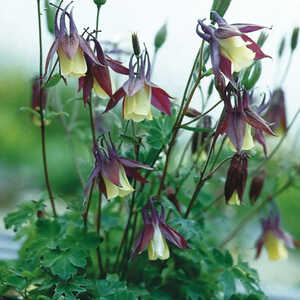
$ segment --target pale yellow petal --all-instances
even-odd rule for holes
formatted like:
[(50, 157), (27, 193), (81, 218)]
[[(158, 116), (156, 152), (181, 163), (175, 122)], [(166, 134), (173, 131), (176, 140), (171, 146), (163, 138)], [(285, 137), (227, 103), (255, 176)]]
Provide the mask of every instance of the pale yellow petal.
[(221, 54), (232, 62), (234, 71), (237, 72), (241, 71), (241, 69), (248, 67), (253, 63), (255, 57), (255, 53), (250, 49), (247, 47), (248, 43), (244, 41), (241, 37), (237, 36), (236, 36), (225, 39), (218, 39), (221, 49)]
[(71, 60), (65, 55), (61, 48), (58, 49), (58, 54), (62, 73), (67, 76), (78, 78), (84, 76), (87, 71), (87, 67), (85, 59), (82, 51), (79, 47), (74, 55)]
[(151, 107), (151, 90), (152, 89), (147, 86), (145, 86), (145, 87), (132, 96), (125, 96), (124, 103), (124, 119), (127, 120), (134, 120), (135, 122), (139, 122), (144, 120), (145, 119), (152, 120)]
[(270, 231), (266, 235), (264, 244), (267, 250), (268, 254), (270, 260), (274, 260), (285, 259), (288, 257), (288, 252), (282, 240), (281, 240), (275, 236), (275, 234)]
[(165, 239), (162, 235), (162, 234), (157, 224), (154, 228), (154, 232), (153, 237), (148, 246), (148, 254), (149, 260), (154, 260), (159, 259), (164, 260), (168, 259), (170, 255), (169, 253), (169, 249)]
[(238, 195), (237, 191), (235, 190), (232, 195), (228, 202), (229, 205), (235, 205), (240, 206), (241, 203)]

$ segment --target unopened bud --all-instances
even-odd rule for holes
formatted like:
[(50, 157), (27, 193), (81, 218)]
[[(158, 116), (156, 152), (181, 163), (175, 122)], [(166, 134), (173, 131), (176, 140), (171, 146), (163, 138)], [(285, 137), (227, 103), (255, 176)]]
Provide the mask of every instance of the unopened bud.
[(215, 82), (214, 80), (215, 86), (222, 100), (223, 99), (225, 98), (225, 92), (226, 84), (224, 76), (221, 73), (215, 74)]
[(192, 108), (188, 108), (185, 113), (185, 116), (192, 118), (194, 118), (199, 116), (202, 114), (197, 110)]
[(159, 48), (161, 48), (164, 43), (165, 43), (167, 35), (167, 27), (166, 22), (158, 31), (155, 36), (154, 43), (155, 48), (156, 52)]
[(298, 43), (299, 30), (299, 27), (295, 27), (292, 33), (291, 42), (291, 49), (293, 52), (296, 48)]
[(254, 205), (256, 202), (262, 191), (266, 175), (266, 171), (263, 169), (261, 170), (260, 170), (259, 174), (255, 176), (252, 180), (249, 193), (250, 200), (252, 205)]
[(106, 0), (93, 0), (94, 2), (97, 6), (101, 6), (105, 4), (106, 2)]
[(139, 57), (141, 52), (138, 38), (137, 33), (132, 33), (132, 45), (134, 53), (136, 57)]

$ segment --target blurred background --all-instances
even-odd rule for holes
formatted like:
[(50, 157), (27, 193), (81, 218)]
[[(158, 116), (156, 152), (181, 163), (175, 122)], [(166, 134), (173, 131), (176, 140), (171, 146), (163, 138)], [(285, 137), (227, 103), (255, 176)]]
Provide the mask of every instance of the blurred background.
[[(6, 213), (13, 210), (18, 203), (39, 198), (43, 194), (44, 188), (39, 127), (35, 126), (29, 113), (25, 111), (21, 111), (19, 107), (30, 106), (32, 78), (37, 75), (39, 66), (39, 54), (36, 0), (5, 1), (0, 12), (1, 27), (0, 36), (1, 41), (0, 52), (0, 96), (2, 103), (0, 114), (0, 255), (4, 258), (15, 258), (17, 245), (9, 241), (11, 233), (5, 232), (2, 219)], [(200, 38), (194, 33), (198, 18), (208, 18), (212, 1), (189, 0), (185, 1), (171, 0), (158, 1), (130, 0), (125, 1), (109, 0), (100, 11), (100, 40), (106, 40), (118, 43), (121, 48), (130, 51), (131, 32), (137, 32), (141, 41), (145, 42), (149, 50), (153, 54), (153, 41), (156, 31), (167, 22), (168, 33), (166, 43), (158, 53), (152, 79), (177, 99), (181, 98), (185, 84), (200, 44)], [(273, 28), (267, 31), (268, 38), (262, 50), (273, 57), (262, 61), (263, 70), (258, 85), (260, 91), (270, 93), (280, 85), (286, 94), (288, 124), (300, 107), (299, 94), (299, 46), (294, 53), (287, 76), (282, 80), (290, 54), (290, 38), (293, 28), (299, 25), (300, 2), (295, 0), (277, 1), (241, 1), (233, 0), (225, 16), (229, 23), (254, 23)], [(74, 118), (72, 136), (64, 128), (65, 118), (61, 116), (54, 120), (47, 129), (47, 148), (50, 179), (57, 197), (62, 197), (68, 201), (80, 201), (77, 195), (82, 195), (82, 190), (76, 173), (79, 169), (84, 183), (87, 179), (93, 163), (86, 146), (89, 140), (85, 130), (88, 126), (88, 120), (82, 101), (77, 101), (76, 82), (70, 80), (67, 88), (61, 82), (55, 92), (51, 91), (49, 96), (53, 110), (59, 111), (63, 108)], [(300, 250), (292, 250), (288, 260), (270, 263), (265, 252), (258, 261), (253, 260), (254, 254), (253, 244), (261, 229), (256, 218), (229, 247), (233, 251), (239, 250), (259, 272), (264, 287), (267, 293), (276, 295), (281, 299), (300, 299)], [(280, 196), (277, 200), (281, 210), (283, 227), (300, 241), (299, 211), (300, 212), (299, 190), (291, 188)], [(291, 131), (273, 162), (275, 166), (284, 162), (283, 172), (288, 172), (288, 168), (293, 164), (300, 163), (298, 136), (300, 123), (298, 117)], [(74, 0), (74, 18), (80, 33), (86, 27), (95, 28), (96, 8), (92, 0)], [(229, 209), (226, 212), (227, 229), (250, 209), (246, 206), (242, 207), (238, 215)], [(43, 18), (43, 45), (45, 58), (53, 39)], [(278, 47), (283, 37), (286, 37), (286, 46), (281, 58), (278, 57)], [(219, 226), (223, 221), (223, 217), (215, 216), (213, 226)], [(200, 109), (200, 102), (196, 95), (192, 107)], [(219, 100), (213, 95), (209, 107)], [(276, 142), (272, 140), (268, 142), (272, 148)], [(60, 95), (64, 100), (63, 104), (57, 100)], [(251, 37), (257, 38), (259, 34), (253, 33)], [(266, 187), (266, 193), (274, 187)], [(227, 221), (233, 217), (232, 223)], [(124, 55), (123, 60), (128, 60)], [(281, 293), (285, 298), (280, 298)]]

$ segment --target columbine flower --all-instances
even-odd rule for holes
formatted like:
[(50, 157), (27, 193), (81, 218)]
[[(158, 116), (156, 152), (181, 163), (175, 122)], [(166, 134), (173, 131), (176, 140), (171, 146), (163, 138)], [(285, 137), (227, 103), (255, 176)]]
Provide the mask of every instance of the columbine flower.
[(274, 260), (285, 259), (289, 256), (286, 247), (291, 248), (295, 246), (299, 247), (299, 242), (295, 241), (290, 234), (286, 232), (280, 228), (280, 216), (278, 211), (271, 210), (269, 216), (261, 221), (262, 229), (262, 233), (260, 237), (256, 243), (256, 259), (259, 257), (263, 246), (266, 248), (270, 260)]
[[(218, 76), (221, 72), (231, 80), (232, 78), (232, 64), (233, 66), (233, 71), (238, 72), (242, 69), (250, 66), (254, 61), (268, 56), (264, 54), (257, 44), (245, 34), (265, 28), (266, 27), (252, 24), (241, 24), (243, 23), (229, 25), (224, 19), (215, 12), (211, 12), (214, 19), (218, 25), (218, 29), (213, 28), (215, 27), (205, 25), (202, 20), (198, 20), (197, 31), (196, 29), (198, 35), (210, 44), (210, 48), (212, 67), (215, 75)], [(203, 32), (198, 29), (200, 25)]]
[[(166, 224), (165, 219), (164, 212), (164, 208), (165, 207), (161, 206), (161, 213), (160, 217), (151, 200), (151, 198), (144, 207), (142, 211), (144, 223), (144, 226), (138, 237), (131, 257), (133, 257), (138, 254), (142, 253), (146, 246), (148, 246), (148, 254), (149, 260), (156, 260), (158, 259), (165, 260), (169, 258), (169, 249), (167, 244), (166, 239), (181, 249), (190, 248), (187, 243), (185, 239), (177, 232), (172, 228)], [(151, 213), (151, 217), (149, 216), (149, 212)]]
[(264, 116), (265, 119), (270, 123), (270, 127), (278, 134), (282, 134), (286, 132), (287, 128), (286, 114), (285, 99), (284, 91), (280, 88), (278, 88), (273, 92), (269, 103), (269, 107), (266, 112)]
[(118, 73), (128, 75), (130, 71), (125, 67), (118, 61), (114, 60), (108, 56), (104, 53), (100, 44), (94, 37), (91, 38), (94, 40), (97, 56), (99, 62), (98, 64), (94, 63), (86, 54), (85, 57), (87, 64), (87, 72), (86, 76), (80, 77), (79, 80), (79, 85), (78, 92), (83, 88), (83, 95), (84, 103), (87, 103), (90, 94), (93, 87), (95, 93), (101, 97), (113, 97), (112, 92), (112, 86), (111, 79), (108, 66), (109, 67)]
[(124, 197), (133, 192), (134, 188), (130, 184), (128, 180), (127, 176), (132, 177), (139, 181), (145, 183), (148, 181), (142, 177), (137, 170), (137, 168), (141, 168), (149, 170), (152, 170), (152, 168), (148, 166), (127, 158), (119, 157), (115, 148), (111, 140), (109, 144), (104, 138), (106, 149), (95, 144), (93, 151), (95, 158), (95, 166), (89, 178), (86, 186), (84, 195), (87, 196), (88, 192), (93, 180), (97, 179), (99, 182), (99, 186), (101, 190), (105, 196), (108, 200), (117, 197), (117, 196)]
[[(45, 74), (47, 73), (48, 67), (50, 60), (57, 51), (59, 59), (62, 73), (67, 76), (78, 78), (84, 76), (87, 71), (87, 66), (84, 54), (91, 59), (94, 63), (98, 64), (97, 58), (96, 58), (87, 41), (79, 35), (73, 19), (72, 12), (67, 14), (67, 10), (70, 4), (64, 8), (61, 14), (60, 21), (60, 27), (58, 27), (58, 13), (60, 8), (57, 9), (55, 17), (55, 39), (49, 51), (46, 61), (45, 70)], [(69, 19), (70, 26), (69, 29), (69, 35), (66, 26), (66, 15)]]
[[(250, 108), (249, 103), (249, 96), (246, 90), (244, 90), (243, 94), (233, 89), (233, 87), (229, 84), (225, 90), (223, 91), (222, 96), (224, 103), (224, 112), (222, 116), (216, 131), (214, 138), (214, 143), (220, 134), (226, 133), (231, 143), (232, 150), (239, 152), (242, 150), (251, 150), (254, 146), (253, 139), (251, 133), (251, 127), (261, 131), (261, 135), (263, 131), (271, 135), (275, 135), (267, 123), (254, 110)], [(236, 93), (237, 99), (237, 105), (233, 108), (231, 101), (231, 96), (232, 92)]]
[[(110, 110), (124, 97), (123, 106), (123, 117), (126, 121), (130, 119), (139, 122), (145, 119), (152, 120), (151, 108), (151, 104), (159, 110), (169, 115), (171, 114), (171, 104), (169, 98), (172, 98), (163, 90), (150, 81), (150, 77), (151, 67), (148, 52), (146, 50), (140, 57), (140, 68), (135, 75), (135, 70), (137, 66), (137, 63), (133, 64), (134, 55), (131, 56), (129, 67), (129, 78), (118, 91), (117, 90), (107, 105), (106, 112)], [(147, 70), (145, 69), (147, 64)]]
[(243, 193), (245, 188), (248, 174), (248, 157), (246, 152), (242, 152), (234, 155), (231, 161), (230, 166), (228, 170), (225, 185), (225, 190), (224, 192), (226, 203), (232, 205), (240, 205), (243, 197)]

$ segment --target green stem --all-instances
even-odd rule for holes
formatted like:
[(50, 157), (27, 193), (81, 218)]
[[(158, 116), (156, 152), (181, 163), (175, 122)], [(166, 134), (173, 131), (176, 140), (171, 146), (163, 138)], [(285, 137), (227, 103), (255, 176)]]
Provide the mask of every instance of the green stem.
[(43, 72), (43, 62), (42, 41), (41, 16), (40, 1), (41, 0), (37, 0), (38, 19), (39, 37), (39, 62), (40, 90), (39, 89), (40, 95), (39, 93), (40, 101), (40, 108), (41, 128), (41, 132), (42, 154), (43, 162), (45, 181), (46, 185), (54, 217), (58, 217), (57, 216), (54, 199), (50, 183), (48, 174), (47, 159), (46, 153), (45, 132), (45, 126), (44, 115), (42, 99), (42, 92), (43, 78), (42, 80)]
[(96, 30), (95, 37), (97, 41), (99, 26), (99, 21), (100, 11), (101, 5), (97, 5), (97, 9), (96, 22)]
[[(192, 99), (195, 92), (200, 82), (203, 77), (202, 73), (203, 51), (204, 43), (203, 41), (200, 50), (200, 67), (198, 76), (191, 91), (183, 109), (180, 108), (180, 110), (178, 114), (178, 117), (174, 126), (174, 129), (171, 141), (170, 142), (166, 155), (166, 160), (165, 164), (161, 181), (157, 195), (159, 196), (164, 186), (164, 182), (166, 177), (169, 161), (172, 150), (173, 146), (174, 147), (178, 132), (183, 119)], [(183, 98), (182, 104), (181, 108), (183, 106), (184, 100), (186, 98)], [(191, 78), (193, 74), (193, 70), (191, 73)]]
[[(97, 216), (96, 231), (98, 236), (100, 237), (101, 222), (102, 208), (102, 194), (100, 188), (100, 183), (99, 185), (99, 194), (98, 203)], [(97, 255), (98, 264), (100, 273), (100, 277), (103, 277), (105, 273), (104, 270), (102, 262), (102, 257), (100, 249), (100, 247), (99, 245), (96, 249)]]
[(90, 101), (88, 101), (89, 110), (90, 120), (91, 131), (92, 133), (93, 143), (96, 144), (96, 135), (95, 126), (93, 114), (92, 100), (90, 96)]
[(87, 228), (88, 216), (89, 211), (92, 197), (94, 187), (95, 183), (95, 179), (92, 183), (92, 187), (91, 185), (88, 201), (87, 204), (86, 209), (82, 215), (84, 222), (84, 231), (87, 232)]
[(290, 68), (292, 62), (293, 52), (291, 52), (289, 56), (289, 58), (284, 72), (280, 82), (279, 86), (282, 86), (286, 78)]

